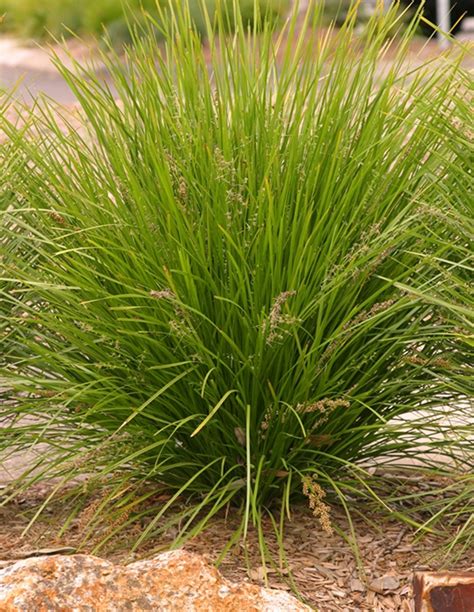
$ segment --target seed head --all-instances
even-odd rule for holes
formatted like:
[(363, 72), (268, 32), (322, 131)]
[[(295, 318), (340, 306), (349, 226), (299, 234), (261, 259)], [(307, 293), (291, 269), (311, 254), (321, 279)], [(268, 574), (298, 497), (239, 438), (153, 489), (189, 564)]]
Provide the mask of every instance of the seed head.
[(164, 299), (175, 299), (176, 295), (169, 288), (165, 288), (165, 289), (157, 291), (152, 289), (149, 293), (150, 296), (154, 298), (159, 300)]
[(312, 413), (316, 412), (325, 413), (334, 411), (338, 407), (350, 408), (350, 402), (341, 398), (334, 399), (325, 398), (312, 403), (302, 403), (298, 404), (296, 408), (298, 412), (303, 413)]
[(330, 507), (323, 501), (326, 496), (326, 493), (317, 482), (317, 475), (305, 476), (302, 479), (302, 488), (303, 494), (309, 499), (309, 506), (313, 511), (313, 515), (318, 518), (322, 528), (328, 535), (332, 535), (333, 531), (330, 519)]
[(303, 414), (319, 413), (320, 415), (318, 419), (312, 425), (313, 429), (318, 427), (327, 422), (332, 412), (338, 408), (350, 408), (350, 402), (341, 398), (331, 399), (325, 398), (315, 402), (309, 403), (309, 402), (297, 404), (296, 411)]
[(184, 178), (185, 177), (180, 177), (179, 181), (178, 182), (178, 195), (181, 201), (186, 201), (188, 194), (188, 190), (186, 182)]
[(291, 324), (297, 322), (295, 318), (282, 315), (282, 306), (288, 299), (296, 294), (296, 291), (292, 290), (280, 293), (275, 300), (269, 315), (263, 324), (262, 330), (265, 334), (268, 331), (266, 342), (271, 345), (276, 341), (283, 339), (283, 335), (279, 329), (282, 324)]
[(66, 219), (59, 213), (56, 211), (52, 210), (48, 213), (51, 219), (60, 225), (66, 225)]

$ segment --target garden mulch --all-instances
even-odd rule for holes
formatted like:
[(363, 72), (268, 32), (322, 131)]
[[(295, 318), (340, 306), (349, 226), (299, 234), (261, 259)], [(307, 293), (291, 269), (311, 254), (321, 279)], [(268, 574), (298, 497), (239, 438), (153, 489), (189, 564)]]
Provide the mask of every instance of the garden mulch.
[[(341, 508), (332, 508), (332, 522), (336, 531), (331, 535), (325, 533), (309, 509), (298, 505), (292, 511), (291, 521), (287, 523), (284, 540), (286, 559), (279, 564), (279, 546), (273, 534), (270, 518), (264, 525), (269, 552), (275, 560), (275, 564), (264, 567), (259, 551), (257, 533), (250, 529), (246, 546), (238, 544), (232, 548), (219, 567), (224, 576), (233, 581), (247, 581), (262, 585), (267, 581), (269, 587), (292, 590), (291, 581), (305, 601), (321, 612), (390, 611), (413, 611), (411, 579), (414, 569), (444, 569), (474, 571), (474, 550), (465, 550), (457, 560), (442, 558), (442, 541), (431, 535), (417, 540), (412, 531), (398, 522), (359, 507), (353, 509), (353, 527), (358, 541), (359, 561), (349, 543), (339, 533), (350, 534), (350, 526)], [(149, 540), (131, 555), (128, 551), (140, 532), (140, 527), (129, 528), (110, 539), (104, 548), (97, 552), (93, 549), (111, 527), (100, 527), (88, 543), (82, 543), (87, 508), (74, 519), (65, 533), (59, 538), (58, 529), (68, 512), (59, 501), (49, 506), (27, 533), (22, 534), (38, 506), (50, 492), (48, 485), (35, 485), (28, 493), (0, 509), (0, 568), (23, 558), (46, 554), (82, 552), (96, 554), (118, 563), (124, 563), (153, 556), (167, 547), (177, 533), (171, 529), (164, 536)], [(212, 562), (216, 560), (238, 524), (238, 517), (230, 511), (229, 516), (219, 516), (213, 520), (207, 531), (187, 543), (184, 548), (202, 555)], [(452, 536), (456, 534), (456, 526), (452, 526)]]

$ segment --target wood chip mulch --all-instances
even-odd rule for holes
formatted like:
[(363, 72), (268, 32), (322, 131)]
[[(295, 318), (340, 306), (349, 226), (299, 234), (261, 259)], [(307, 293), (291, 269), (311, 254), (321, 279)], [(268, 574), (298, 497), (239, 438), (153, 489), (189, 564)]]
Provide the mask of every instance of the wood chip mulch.
[[(359, 558), (341, 533), (351, 533), (348, 521), (341, 509), (332, 508), (332, 521), (336, 529), (332, 536), (324, 532), (308, 508), (296, 506), (286, 527), (284, 541), (286, 560), (279, 560), (279, 548), (269, 519), (264, 525), (268, 550), (275, 563), (263, 565), (258, 546), (258, 535), (253, 529), (249, 531), (247, 545), (238, 544), (232, 548), (218, 569), (230, 580), (251, 582), (285, 590), (296, 590), (302, 599), (320, 612), (394, 611), (413, 612), (411, 581), (414, 569), (443, 569), (474, 571), (474, 550), (467, 550), (453, 563), (439, 555), (440, 541), (429, 535), (417, 541), (412, 531), (397, 522), (377, 514), (365, 512), (363, 517), (353, 513), (353, 525), (358, 544)], [(65, 510), (59, 505), (50, 506), (24, 536), (23, 532), (40, 500), (48, 494), (43, 484), (15, 502), (0, 508), (0, 568), (22, 558), (45, 554), (67, 554), (75, 552), (93, 553), (95, 542), (79, 545), (84, 532), (80, 516), (73, 520), (66, 533), (58, 538), (58, 529)], [(171, 529), (166, 537), (148, 541), (132, 556), (127, 551), (140, 532), (132, 529), (111, 539), (97, 554), (118, 563), (149, 557), (164, 549), (175, 535)], [(230, 515), (215, 518), (207, 531), (186, 544), (186, 548), (203, 555), (211, 562), (216, 560), (238, 524), (238, 517)]]

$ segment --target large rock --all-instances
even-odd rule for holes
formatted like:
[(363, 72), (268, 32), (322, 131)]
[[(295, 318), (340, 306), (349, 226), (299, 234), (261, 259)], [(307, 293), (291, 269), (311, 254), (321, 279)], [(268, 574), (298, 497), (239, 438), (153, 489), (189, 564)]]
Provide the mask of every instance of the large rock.
[(187, 611), (245, 612), (250, 611), (287, 612), (311, 610), (286, 592), (262, 588), (250, 584), (229, 582), (200, 556), (181, 550), (161, 554), (150, 560), (133, 563), (127, 566), (120, 566), (99, 558), (87, 555), (36, 557), (21, 561), (0, 570), (0, 610), (4, 612), (23, 611), (27, 612), (106, 611)]

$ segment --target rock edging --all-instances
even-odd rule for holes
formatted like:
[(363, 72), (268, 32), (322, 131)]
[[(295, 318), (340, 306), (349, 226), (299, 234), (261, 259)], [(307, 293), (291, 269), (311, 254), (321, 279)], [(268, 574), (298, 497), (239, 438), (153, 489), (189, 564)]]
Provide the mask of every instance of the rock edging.
[(258, 612), (300, 612), (312, 610), (287, 592), (264, 588), (251, 584), (230, 582), (200, 556), (181, 549), (160, 554), (149, 560), (136, 562), (126, 566), (121, 566), (90, 555), (57, 555), (25, 559), (0, 570), (0, 609), (4, 612), (16, 612), (22, 610), (34, 610), (38, 612), (52, 612), (68, 610), (80, 612), (141, 612), (150, 610), (171, 612), (175, 611)]

